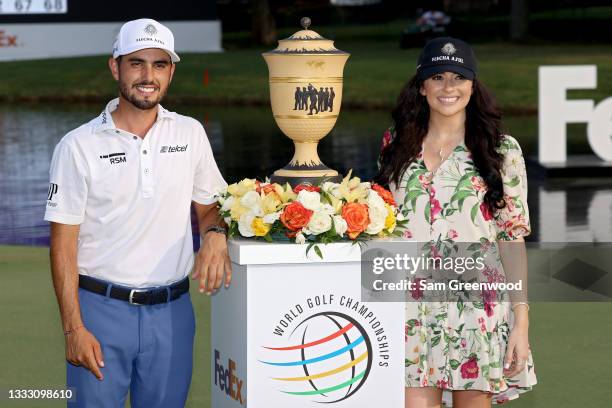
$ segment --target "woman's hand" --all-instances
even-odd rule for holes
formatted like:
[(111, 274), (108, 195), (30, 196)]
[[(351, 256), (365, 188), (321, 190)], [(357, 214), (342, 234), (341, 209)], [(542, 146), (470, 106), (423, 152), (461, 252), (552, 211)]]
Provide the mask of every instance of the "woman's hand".
[(528, 324), (526, 316), (526, 311), (521, 311), (525, 316), (523, 316), (519, 319), (515, 319), (515, 325), (511, 331), (504, 360), (504, 376), (508, 378), (516, 375), (525, 369), (529, 354), (528, 329)]

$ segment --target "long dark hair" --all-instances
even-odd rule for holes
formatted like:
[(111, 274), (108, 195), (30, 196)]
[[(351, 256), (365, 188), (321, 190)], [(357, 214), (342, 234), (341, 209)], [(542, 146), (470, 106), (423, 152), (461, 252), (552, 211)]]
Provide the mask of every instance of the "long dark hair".
[[(466, 147), (470, 150), (475, 167), (485, 182), (488, 189), (483, 200), (492, 212), (504, 207), (502, 178), (500, 170), (503, 162), (503, 157), (498, 151), (502, 137), (500, 110), (497, 106), (491, 93), (475, 78), (473, 84), (473, 91), (466, 109), (465, 136)], [(395, 136), (391, 143), (382, 151), (380, 159), (381, 165), (374, 181), (388, 187), (392, 181), (397, 186), (404, 172), (421, 151), (423, 141), (428, 131), (430, 112), (427, 100), (420, 92), (423, 82), (415, 75), (402, 89), (397, 100), (397, 104), (392, 113), (395, 131)]]

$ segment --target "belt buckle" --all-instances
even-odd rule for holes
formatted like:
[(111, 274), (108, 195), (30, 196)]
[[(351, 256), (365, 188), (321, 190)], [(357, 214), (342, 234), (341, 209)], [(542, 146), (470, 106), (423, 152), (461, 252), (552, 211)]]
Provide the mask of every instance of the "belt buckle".
[(130, 292), (128, 301), (130, 304), (137, 305), (146, 305), (143, 303), (139, 303), (134, 301), (133, 298), (134, 293), (143, 293), (149, 291), (147, 290), (132, 289)]

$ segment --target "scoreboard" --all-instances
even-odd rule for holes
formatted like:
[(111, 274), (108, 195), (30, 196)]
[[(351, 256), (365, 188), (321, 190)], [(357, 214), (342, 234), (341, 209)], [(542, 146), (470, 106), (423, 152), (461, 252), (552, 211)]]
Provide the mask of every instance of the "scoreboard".
[(0, 0), (0, 15), (13, 14), (49, 14), (58, 13), (63, 14), (67, 13), (67, 0)]
[(175, 36), (175, 48), (178, 54), (188, 52), (221, 52), (221, 24), (217, 16), (215, 0), (174, 0), (170, 3), (166, 0), (104, 0), (100, 1), (84, 0), (0, 0), (0, 61), (97, 55), (110, 55), (113, 43), (120, 27), (126, 21), (141, 18), (152, 18), (168, 26)]

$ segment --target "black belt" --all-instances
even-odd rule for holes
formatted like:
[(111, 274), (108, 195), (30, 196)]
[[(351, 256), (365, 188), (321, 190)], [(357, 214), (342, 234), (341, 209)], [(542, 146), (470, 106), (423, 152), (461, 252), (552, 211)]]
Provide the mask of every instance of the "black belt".
[(132, 289), (113, 285), (110, 283), (83, 275), (79, 275), (79, 287), (85, 290), (101, 295), (106, 296), (110, 284), (111, 287), (109, 296), (112, 298), (125, 301), (135, 305), (153, 305), (175, 300), (185, 293), (189, 291), (189, 279), (185, 278), (182, 280), (169, 286), (159, 287), (148, 289), (140, 289), (136, 288)]

